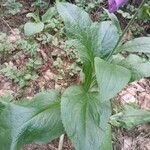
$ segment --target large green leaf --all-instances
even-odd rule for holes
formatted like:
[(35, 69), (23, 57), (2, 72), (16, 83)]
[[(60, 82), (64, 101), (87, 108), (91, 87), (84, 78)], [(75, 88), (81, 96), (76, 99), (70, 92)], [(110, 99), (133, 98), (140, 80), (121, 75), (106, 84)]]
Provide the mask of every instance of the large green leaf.
[(111, 20), (113, 24), (117, 27), (119, 34), (123, 33), (122, 32), (120, 24), (118, 19), (115, 14), (111, 13), (106, 9), (103, 8), (105, 12), (106, 12), (108, 16)]
[(3, 108), (0, 114), (0, 149), (3, 150), (18, 150), (24, 144), (35, 142), (40, 143), (47, 142), (56, 138), (60, 136), (64, 131), (60, 116), (60, 94), (53, 90), (49, 90), (51, 91), (44, 92), (36, 96), (30, 101), (24, 101), (16, 103), (9, 103), (2, 101), (0, 107), (3, 106)]
[(132, 75), (131, 79), (132, 81), (142, 79), (140, 78), (146, 77), (150, 77), (150, 61), (140, 57), (138, 55), (134, 54), (130, 54), (128, 57), (124, 58), (124, 57), (120, 55), (116, 55), (114, 59), (113, 58), (113, 62), (122, 66), (125, 67), (130, 70)]
[(72, 4), (66, 3), (58, 3), (57, 5), (57, 9), (59, 13), (63, 19), (66, 27), (67, 32), (70, 38), (77, 39), (76, 47), (77, 46), (78, 46), (79, 52), (82, 59), (86, 59), (90, 60), (94, 57), (92, 56), (91, 41), (90, 39), (91, 35), (89, 38), (88, 33), (90, 36), (90, 30), (92, 22), (92, 21), (89, 16), (85, 11), (78, 7)]
[(117, 93), (123, 89), (129, 81), (131, 76), (131, 75), (129, 70), (125, 68), (114, 64), (110, 64), (110, 63), (103, 60), (99, 58), (95, 58), (95, 66), (96, 76), (100, 92), (101, 101), (105, 101), (110, 99), (114, 97)]
[(150, 37), (139, 37), (141, 38), (136, 38), (132, 40), (127, 42), (121, 46), (117, 48), (117, 51), (121, 52), (120, 51), (136, 52), (150, 53)]
[(28, 22), (24, 25), (24, 29), (25, 35), (29, 36), (33, 35), (37, 33), (40, 33), (44, 28), (44, 23), (40, 22)]
[[(99, 36), (99, 40), (101, 40), (101, 49), (100, 51), (102, 56), (108, 55), (114, 48), (117, 43), (117, 42), (119, 38), (119, 33), (116, 26), (110, 21), (104, 21), (100, 23), (99, 33), (98, 38)], [(96, 56), (98, 56), (97, 54)]]
[(110, 102), (105, 103), (105, 104), (100, 102), (99, 94), (95, 92), (88, 93), (84, 91), (84, 89), (80, 86), (72, 86), (67, 89), (62, 96), (61, 103), (61, 110), (62, 120), (66, 131), (72, 141), (74, 146), (75, 146), (76, 150), (112, 150), (111, 137), (111, 129), (109, 123), (108, 125), (109, 118), (111, 114), (111, 109)]
[(91, 25), (92, 21), (89, 16), (88, 13), (87, 13), (83, 10), (75, 5), (68, 3), (57, 3), (57, 9), (59, 13), (63, 19), (66, 25), (70, 25), (71, 28), (78, 26), (82, 28), (86, 27)]
[(62, 18), (63, 18), (67, 32), (69, 38), (74, 39), (74, 45), (77, 49), (81, 59), (82, 60), (84, 64), (83, 66), (83, 70), (85, 74), (85, 88), (89, 89), (88, 88), (91, 81), (92, 73), (92, 69), (94, 58), (92, 38), (93, 37), (97, 38), (96, 37), (96, 31), (92, 32), (92, 28), (93, 30), (95, 25), (92, 25), (92, 21), (89, 16), (85, 11), (78, 7), (72, 4), (66, 3), (58, 3), (57, 5), (57, 9)]
[(50, 7), (42, 17), (42, 22), (49, 22), (52, 18), (52, 17), (56, 15), (57, 12), (56, 11), (55, 7)]

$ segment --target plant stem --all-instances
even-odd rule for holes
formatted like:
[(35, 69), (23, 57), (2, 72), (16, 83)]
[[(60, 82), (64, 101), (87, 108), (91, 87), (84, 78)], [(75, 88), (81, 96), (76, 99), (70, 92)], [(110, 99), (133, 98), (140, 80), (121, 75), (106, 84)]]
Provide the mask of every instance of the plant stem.
[(60, 136), (59, 144), (58, 149), (58, 150), (62, 150), (63, 146), (64, 138), (64, 134)]
[(10, 30), (13, 35), (16, 35), (12, 28), (10, 26), (7, 22), (8, 21), (4, 21), (6, 20), (2, 17), (3, 18), (0, 18), (6, 25)]
[(114, 53), (116, 49), (120, 43), (125, 34), (128, 30), (134, 21), (137, 16), (139, 11), (145, 3), (147, 0), (143, 0), (137, 10), (133, 16), (133, 17), (125, 28), (122, 34), (116, 44), (113, 50), (111, 51), (106, 60), (109, 60), (110, 58)]

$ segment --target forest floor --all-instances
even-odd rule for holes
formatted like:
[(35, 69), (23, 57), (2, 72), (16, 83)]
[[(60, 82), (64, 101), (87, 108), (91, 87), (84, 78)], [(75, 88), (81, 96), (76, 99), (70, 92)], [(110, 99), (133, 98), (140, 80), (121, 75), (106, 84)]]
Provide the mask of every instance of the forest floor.
[[(75, 64), (74, 60), (70, 57), (62, 47), (58, 46), (53, 46), (49, 43), (44, 45), (39, 42), (37, 56), (45, 60), (43, 64), (38, 68), (36, 70), (38, 77), (34, 80), (29, 81), (27, 87), (21, 88), (18, 84), (2, 73), (0, 73), (0, 96), (2, 96), (9, 92), (14, 96), (17, 101), (22, 98), (26, 98), (30, 100), (34, 95), (42, 90), (52, 89), (56, 89), (62, 92), (70, 85), (77, 84), (81, 83), (80, 82), (78, 70), (77, 72), (73, 72), (72, 66)], [(129, 131), (123, 130), (124, 129), (113, 128), (113, 133), (115, 138), (113, 138), (114, 150), (150, 150), (150, 124), (146, 124), (137, 127)], [(130, 84), (121, 92), (120, 92), (116, 98), (119, 105), (123, 105), (126, 103), (134, 102), (138, 104), (142, 109), (150, 110), (150, 79), (142, 79)], [(24, 38), (21, 27), (28, 19), (26, 18), (26, 14), (34, 10), (27, 1), (21, 1), (23, 5), (23, 9), (15, 15), (10, 17), (2, 17), (0, 20), (0, 32), (7, 33), (7, 40), (11, 43), (15, 45), (16, 41), (20, 39)], [(6, 59), (1, 60), (1, 66), (5, 64), (12, 66), (14, 66), (19, 70), (25, 66), (26, 62), (30, 59), (30, 55), (20, 49), (14, 48), (12, 52), (7, 55)], [(24, 146), (23, 150), (57, 150), (58, 146), (59, 138), (49, 143), (40, 145), (36, 144), (30, 144)], [(73, 150), (70, 140), (65, 136), (63, 148), (65, 150)], [(144, 27), (144, 31), (141, 33), (145, 35), (149, 28), (148, 24), (142, 24)], [(57, 66), (55, 63), (57, 58), (61, 58), (61, 60)], [(127, 39), (132, 35), (132, 31), (131, 31), (126, 35)], [(96, 17), (97, 14), (92, 13), (92, 17)], [(60, 75), (59, 79), (56, 78)], [(64, 71), (62, 74), (62, 69)], [(116, 100), (113, 101), (116, 103)]]

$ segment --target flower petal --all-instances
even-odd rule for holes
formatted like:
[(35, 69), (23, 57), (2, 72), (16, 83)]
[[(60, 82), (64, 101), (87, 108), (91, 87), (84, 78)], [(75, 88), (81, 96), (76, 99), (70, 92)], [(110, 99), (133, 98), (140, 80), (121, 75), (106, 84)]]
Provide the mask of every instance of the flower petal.
[(116, 2), (117, 8), (121, 7), (122, 6), (127, 3), (128, 0), (115, 0)]
[(118, 10), (119, 8), (120, 7), (127, 3), (128, 0), (108, 0), (109, 10), (110, 13), (112, 13)]
[(109, 12), (112, 13), (116, 11), (117, 11), (117, 5), (115, 0), (108, 0), (109, 8)]

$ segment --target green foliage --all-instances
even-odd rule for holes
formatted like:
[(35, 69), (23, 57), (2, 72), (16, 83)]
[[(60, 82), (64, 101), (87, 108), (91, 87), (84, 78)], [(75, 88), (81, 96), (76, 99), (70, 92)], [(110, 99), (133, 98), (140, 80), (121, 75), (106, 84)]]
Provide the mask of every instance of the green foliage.
[(95, 68), (97, 80), (99, 86), (99, 90), (101, 94), (100, 93), (101, 101), (105, 101), (104, 102), (114, 97), (119, 91), (123, 89), (128, 82), (129, 82), (131, 77), (130, 72), (129, 70), (125, 68), (114, 64), (110, 64), (107, 62), (99, 58), (95, 58)]
[[(131, 70), (132, 74), (132, 80), (137, 80), (144, 77), (149, 77), (150, 73), (149, 69), (150, 63), (149, 58), (148, 60), (134, 54), (132, 54), (125, 58), (117, 57), (119, 58), (115, 60), (115, 57), (113, 61), (117, 62), (117, 64), (119, 64)], [(150, 37), (139, 37), (141, 38), (136, 38), (130, 41), (128, 41), (124, 44), (118, 47), (117, 50), (118, 52), (122, 52), (126, 51), (131, 53), (132, 52), (147, 53), (145, 54), (150, 53)]]
[(21, 39), (17, 41), (16, 40), (16, 45), (18, 49), (21, 49), (25, 51), (26, 53), (31, 55), (32, 56), (36, 55), (38, 50), (38, 45), (36, 41), (32, 39), (31, 40), (27, 40)]
[[(66, 131), (70, 138), (74, 146), (78, 150), (85, 150), (89, 149), (94, 150), (112, 150), (111, 130), (111, 126), (109, 122), (111, 117), (112, 109), (110, 100), (132, 80), (134, 80), (133, 75), (140, 74), (140, 77), (149, 76), (150, 74), (146, 69), (150, 66), (148, 59), (143, 59), (139, 56), (136, 57), (130, 54), (126, 57), (121, 56), (119, 52), (125, 53), (140, 52), (149, 53), (149, 37), (138, 38), (120, 45), (117, 49), (115, 54), (112, 52), (116, 46), (122, 32), (118, 21), (115, 15), (110, 14), (106, 11), (111, 21), (103, 21), (99, 23), (93, 22), (88, 14), (82, 9), (72, 4), (66, 3), (57, 3), (57, 9), (63, 20), (65, 25), (65, 29), (69, 40), (73, 46), (78, 52), (80, 59), (82, 62), (82, 67), (85, 78), (81, 84), (77, 86), (72, 86), (66, 89), (61, 98), (59, 93), (53, 90), (38, 95), (31, 100), (33, 101), (22, 101), (14, 103), (2, 101), (0, 103), (0, 127), (0, 146), (2, 150), (12, 149), (13, 150), (20, 149), (23, 144), (35, 142), (39, 143), (46, 142), (58, 137)], [(141, 123), (149, 121), (149, 116), (147, 120), (135, 120), (135, 118), (131, 118), (131, 120), (126, 119), (128, 115), (127, 113), (133, 115), (138, 112), (140, 116), (149, 115), (149, 112), (133, 110), (131, 108), (118, 115), (112, 117), (112, 122), (128, 128)], [(52, 17), (52, 11), (48, 10), (41, 20), (37, 14), (27, 14), (35, 20), (31, 23), (37, 24), (31, 29), (35, 33), (27, 32), (28, 36), (43, 31), (43, 29), (35, 28), (38, 23), (43, 23), (45, 28), (45, 24), (50, 21), (48, 16)], [(30, 71), (38, 67), (41, 63), (41, 61), (36, 59), (36, 55), (32, 55), (34, 59), (30, 59), (27, 67)], [(54, 63), (58, 68), (62, 61), (59, 57)], [(21, 46), (29, 47), (29, 52), (33, 45), (25, 42)], [(30, 24), (28, 22), (25, 26), (26, 33), (26, 26)], [(139, 63), (142, 68), (138, 69)], [(31, 75), (27, 75), (27, 80)], [(36, 50), (35, 45), (32, 49)], [(64, 132), (63, 125), (66, 130)]]
[(148, 20), (149, 22), (150, 18), (150, 2), (147, 2), (142, 8), (139, 13), (138, 18), (145, 20)]
[[(26, 65), (28, 65), (27, 68), (23, 68), (20, 70), (18, 70), (15, 66), (7, 64), (7, 62), (5, 65), (0, 71), (2, 73), (7, 77), (16, 83), (18, 83), (20, 86), (22, 88), (28, 85), (28, 83), (30, 80), (34, 80), (39, 76), (36, 73), (33, 69), (34, 69), (33, 62), (28, 62), (30, 63)], [(30, 65), (32, 66), (29, 66)]]
[(124, 17), (124, 18), (128, 19), (132, 19), (133, 15), (130, 14), (130, 13), (120, 10), (116, 11)]
[(56, 11), (55, 7), (50, 7), (42, 17), (42, 22), (46, 22), (44, 23), (49, 22), (50, 22), (52, 18), (56, 15)]
[(27, 23), (26, 23), (24, 27), (25, 35), (30, 36), (40, 32), (44, 29), (44, 24), (41, 22), (33, 23), (35, 22), (29, 22)]
[[(85, 84), (89, 86), (77, 87), (71, 87), (63, 94), (61, 106), (62, 118), (64, 126), (66, 131), (73, 143), (76, 149), (105, 149), (112, 149), (111, 144), (111, 132), (109, 124), (108, 124), (111, 113), (110, 101), (109, 100), (115, 96), (120, 90), (124, 88), (126, 84), (130, 81), (131, 75), (130, 71), (128, 69), (133, 69), (126, 67), (126, 68), (113, 64), (104, 60), (100, 59), (101, 58), (105, 59), (109, 54), (115, 46), (119, 38), (120, 30), (119, 25), (115, 17), (108, 14), (112, 21), (113, 22), (106, 21), (99, 23), (93, 23), (87, 13), (75, 6), (70, 4), (64, 3), (60, 3), (62, 4), (57, 4), (57, 8), (64, 21), (67, 32), (69, 38), (74, 39), (76, 42), (74, 46), (78, 49), (79, 55), (83, 62), (83, 70), (85, 74)], [(94, 102), (94, 98), (90, 92), (89, 94), (89, 88), (91, 84), (94, 71), (95, 70), (96, 74), (96, 79), (98, 84), (99, 90), (98, 89), (99, 102)], [(96, 127), (100, 127), (105, 133), (100, 132)], [(144, 49), (142, 41), (138, 46)], [(80, 113), (74, 116), (76, 110)], [(101, 57), (95, 59), (95, 65), (94, 62), (94, 58), (97, 56)], [(148, 39), (143, 38), (145, 43)], [(101, 141), (99, 138), (100, 135), (102, 137)], [(97, 142), (97, 138), (98, 140), (103, 142)], [(87, 130), (90, 133), (86, 133)], [(99, 106), (97, 109), (97, 104)], [(90, 117), (92, 117), (92, 122)], [(95, 66), (95, 69), (92, 68)], [(92, 129), (92, 133), (90, 132)], [(95, 107), (92, 106), (95, 105)], [(78, 125), (75, 124), (78, 123)]]
[(4, 12), (3, 16), (5, 14), (6, 15), (10, 15), (8, 14), (14, 15), (19, 12), (22, 7), (22, 4), (20, 2), (16, 2), (16, 0), (5, 0), (7, 1), (2, 0), (1, 4), (2, 10), (4, 10), (3, 14)]
[[(5, 95), (4, 95), (0, 97), (0, 101), (2, 101), (9, 102), (13, 100), (14, 98), (11, 92), (6, 92)], [(0, 105), (4, 106), (5, 105), (1, 104)]]
[(17, 71), (16, 67), (6, 64), (5, 68), (1, 69), (1, 72), (5, 74), (5, 75), (11, 79), (15, 79), (16, 77), (16, 69)]
[[(72, 86), (74, 87), (69, 87), (64, 93), (62, 96), (61, 103), (61, 110), (62, 118), (65, 129), (67, 133), (71, 139), (74, 145), (77, 150), (85, 150), (89, 149), (96, 150), (102, 149), (104, 150), (108, 150), (112, 149), (111, 144), (111, 136), (109, 136), (110, 132), (110, 127), (107, 123), (107, 121), (103, 120), (104, 122), (101, 121), (102, 117), (105, 118), (102, 114), (102, 110), (101, 106), (105, 106), (101, 103), (99, 96), (99, 93), (95, 92), (86, 92), (83, 87), (79, 86)], [(109, 118), (111, 111), (108, 115), (107, 112), (104, 114), (106, 118), (105, 119)], [(111, 106), (107, 105), (105, 107), (108, 112), (110, 111), (109, 107)], [(104, 130), (109, 133), (107, 137), (106, 134), (103, 134)]]
[(42, 63), (42, 59), (40, 57), (36, 57), (36, 59), (31, 58), (33, 59), (29, 58), (31, 59), (29, 59), (27, 64), (26, 65), (27, 69), (32, 71), (39, 68), (39, 67)]
[(150, 51), (150, 37), (139, 37), (141, 38), (136, 38), (132, 40), (127, 42), (119, 47), (118, 46), (118, 51), (123, 51), (134, 52), (138, 52), (149, 53)]
[[(5, 39), (5, 42), (1, 43), (4, 45), (2, 50), (3, 50), (1, 54), (2, 54), (2, 59), (5, 56), (7, 58), (9, 53), (10, 55), (12, 51), (12, 49), (17, 48), (22, 50), (31, 56), (31, 58), (29, 58), (27, 63), (20, 69), (16, 69), (18, 68), (16, 66), (12, 64), (6, 63), (1, 66), (1, 68), (0, 72), (13, 81), (13, 82), (18, 83), (21, 88), (28, 86), (29, 81), (37, 79), (38, 75), (36, 72), (37, 69), (41, 66), (43, 62), (41, 58), (37, 55), (38, 45), (35, 41), (31, 40), (25, 40), (21, 39), (17, 41), (16, 42), (13, 47), (9, 40), (7, 46), (6, 43), (7, 42), (6, 38), (3, 38), (3, 42)], [(11, 46), (9, 50), (3, 48), (9, 48), (9, 44)], [(18, 55), (14, 56), (17, 57), (17, 56)]]
[(110, 12), (106, 9), (103, 10), (107, 13), (107, 14), (109, 18), (110, 18), (112, 22), (117, 28), (119, 32), (119, 34), (122, 34), (122, 32), (119, 20), (118, 19), (113, 13), (108, 13)]
[(0, 125), (0, 142), (1, 150), (7, 150), (5, 149), (15, 150), (20, 149), (20, 147), (24, 144), (30, 143), (33, 142), (43, 143), (58, 137), (64, 132), (63, 126), (61, 122), (60, 113), (60, 95), (57, 91), (51, 90), (37, 95), (30, 101), (22, 101), (14, 103), (12, 102), (10, 103), (3, 101), (0, 102), (0, 108), (1, 112), (0, 119), (1, 124)]
[(129, 56), (125, 58), (121, 55), (117, 55), (113, 60), (114, 63), (119, 64), (122, 66), (123, 66), (131, 70), (131, 76), (132, 74), (131, 81), (138, 80), (144, 77), (149, 77), (150, 75), (150, 62), (149, 58), (148, 61), (146, 58), (142, 58), (142, 57), (135, 54), (130, 54)]
[[(100, 24), (96, 23), (93, 23), (88, 14), (77, 6), (66, 3), (62, 3), (64, 4), (58, 4), (57, 7), (58, 11), (64, 20), (68, 35), (68, 36), (76, 41), (74, 44), (77, 49), (84, 66), (83, 70), (85, 74), (85, 80), (89, 83), (85, 83), (85, 87), (89, 87), (90, 82), (87, 81), (90, 81), (92, 77), (92, 70), (94, 62), (94, 57), (96, 56), (103, 57), (101, 58), (106, 57), (109, 53), (114, 47), (119, 37), (119, 34), (117, 30), (116, 26), (109, 21), (101, 22)], [(72, 12), (72, 15), (70, 15), (70, 12)]]
[(110, 123), (115, 126), (120, 127), (122, 127), (126, 129), (131, 129), (138, 125), (150, 122), (150, 111), (148, 111), (137, 108), (132, 107), (132, 106), (127, 105), (125, 106), (123, 111), (114, 115), (110, 117)]
[(32, 6), (43, 8), (47, 8), (48, 4), (48, 1), (44, 0), (34, 0), (34, 3), (33, 1)]
[[(121, 67), (117, 67), (115, 72), (115, 65), (110, 65), (105, 62), (101, 61), (97, 58), (95, 63), (97, 78), (98, 85), (100, 86), (100, 93), (90, 93), (85, 91), (83, 87), (74, 87), (67, 89), (62, 98), (62, 115), (63, 123), (67, 132), (71, 139), (77, 149), (88, 149), (86, 148), (95, 149), (112, 149), (111, 144), (111, 130), (108, 122), (111, 112), (110, 103), (109, 99), (114, 96), (127, 84), (130, 79), (130, 72), (126, 69)], [(89, 74), (93, 73), (94, 57), (98, 56), (102, 58), (106, 57), (114, 47), (119, 37), (119, 34), (117, 30), (116, 26), (109, 21), (102, 22), (98, 24), (93, 23), (89, 17), (89, 15), (82, 10), (75, 6), (70, 4), (64, 3), (66, 4), (58, 4), (57, 6), (59, 12), (63, 18), (69, 37), (74, 39), (81, 58), (85, 67), (85, 81), (90, 86)], [(107, 79), (110, 79), (111, 82), (108, 87)], [(74, 113), (78, 110), (78, 115), (73, 116)], [(70, 110), (74, 110), (71, 114), (67, 113), (72, 111)], [(73, 15), (69, 15), (71, 11)], [(98, 99), (93, 95), (97, 95)], [(77, 127), (76, 123), (80, 123)], [(102, 131), (106, 131), (105, 135)], [(117, 80), (118, 84), (115, 84)], [(97, 107), (96, 112), (94, 111)], [(110, 90), (112, 92), (110, 95)], [(117, 79), (120, 77), (120, 80)], [(104, 101), (107, 100), (107, 103)], [(123, 80), (122, 75), (124, 78)], [(94, 100), (95, 98), (95, 104)]]
[(27, 17), (30, 17), (31, 19), (31, 21), (26, 23), (24, 26), (24, 32), (26, 36), (29, 36), (34, 35), (43, 31), (43, 30), (52, 29), (50, 28), (57, 30), (55, 29), (59, 28), (60, 24), (62, 24), (58, 21), (59, 20), (55, 18), (56, 14), (56, 10), (55, 7), (50, 7), (45, 13), (44, 15), (40, 16), (39, 17), (39, 13), (35, 12), (33, 13), (29, 13), (28, 12)]
[(65, 51), (67, 55), (68, 57), (69, 55), (69, 58), (74, 60), (77, 64), (82, 64), (82, 61), (80, 57), (79, 52), (75, 46), (76, 44), (76, 40), (73, 40), (69, 39), (71, 40), (66, 40), (64, 44), (63, 43), (62, 47)]

